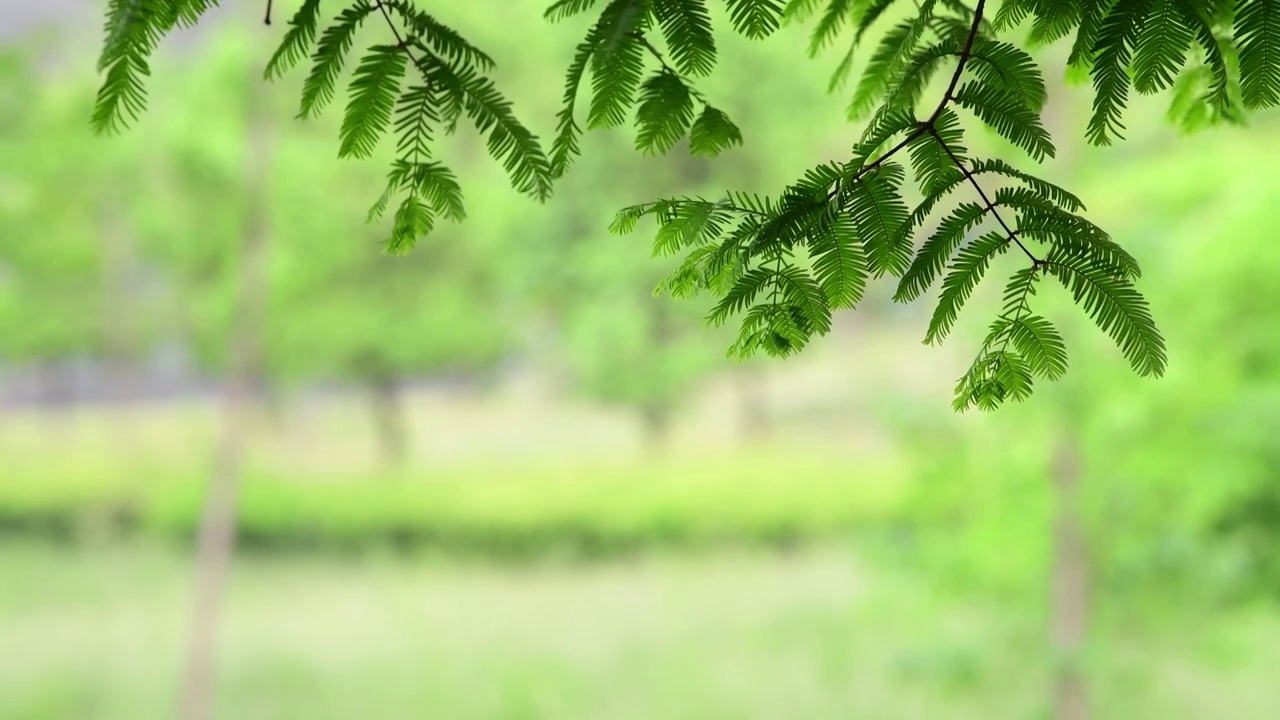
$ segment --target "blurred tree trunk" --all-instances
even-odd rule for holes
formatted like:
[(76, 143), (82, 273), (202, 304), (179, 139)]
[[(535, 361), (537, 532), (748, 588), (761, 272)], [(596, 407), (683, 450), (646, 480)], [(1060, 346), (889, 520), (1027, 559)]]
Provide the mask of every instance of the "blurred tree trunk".
[(749, 365), (736, 370), (733, 375), (739, 409), (740, 425), (743, 439), (748, 442), (756, 441), (765, 438), (771, 429), (765, 380), (765, 375), (759, 367)]
[(228, 373), (222, 403), (221, 429), (197, 537), (195, 564), (196, 596), (180, 710), (183, 720), (206, 720), (212, 715), (219, 623), (234, 546), (238, 502), (245, 449), (257, 399), (255, 387), (260, 376), (262, 317), (266, 298), (268, 234), (267, 207), (271, 130), (263, 114), (261, 81), (255, 72), (248, 80), (252, 85), (246, 129), (246, 154), (244, 178), (245, 203), (237, 306), (230, 338)]
[(1089, 595), (1089, 565), (1081, 503), (1080, 482), (1081, 474), (1079, 440), (1074, 429), (1068, 425), (1061, 432), (1053, 463), (1052, 475), (1055, 516), (1053, 535), (1053, 553), (1050, 626), (1054, 661), (1054, 717), (1058, 720), (1084, 720), (1089, 717), (1088, 695), (1083, 663), (1088, 630)]
[[(652, 456), (664, 453), (669, 443), (674, 409), (670, 389), (664, 385), (655, 390), (651, 388), (650, 393), (640, 404), (644, 448), (647, 455)], [(650, 300), (647, 306), (652, 314), (649, 326), (649, 341), (652, 349), (651, 362), (660, 363), (668, 362), (667, 354), (676, 334), (672, 316), (672, 310), (667, 299)]]
[(399, 383), (396, 377), (388, 373), (378, 373), (369, 379), (370, 394), (375, 428), (382, 460), (387, 467), (393, 469), (403, 469), (408, 459), (408, 443), (407, 416)]
[(288, 423), (288, 413), (285, 393), (276, 379), (269, 373), (263, 371), (257, 373), (254, 385), (256, 395), (263, 414), (270, 423), (272, 428), (277, 434), (282, 433), (286, 430)]
[(646, 455), (654, 456), (664, 453), (670, 441), (672, 422), (672, 408), (670, 403), (656, 400), (644, 403), (641, 407), (642, 435)]
[(130, 230), (120, 216), (113, 202), (103, 210), (100, 238), (102, 250), (102, 277), (104, 301), (101, 306), (103, 335), (103, 347), (105, 355), (109, 398), (117, 400), (130, 396), (134, 388), (136, 362), (141, 343), (137, 304), (135, 300), (138, 266), (137, 249)]
[[(1052, 548), (1050, 629), (1054, 661), (1054, 717), (1058, 720), (1084, 720), (1090, 716), (1088, 688), (1084, 664), (1084, 655), (1089, 633), (1090, 587), (1090, 564), (1080, 489), (1082, 475), (1080, 429), (1087, 422), (1089, 410), (1080, 404), (1081, 396), (1065, 386), (1060, 389), (1066, 399), (1058, 419), (1057, 442), (1052, 461), (1051, 478), (1055, 516), (1052, 534)], [(1065, 179), (1074, 176), (1084, 142), (1077, 126), (1082, 110), (1072, 98), (1064, 80), (1060, 78), (1050, 84), (1043, 120), (1053, 137), (1061, 139), (1054, 164), (1057, 175)]]

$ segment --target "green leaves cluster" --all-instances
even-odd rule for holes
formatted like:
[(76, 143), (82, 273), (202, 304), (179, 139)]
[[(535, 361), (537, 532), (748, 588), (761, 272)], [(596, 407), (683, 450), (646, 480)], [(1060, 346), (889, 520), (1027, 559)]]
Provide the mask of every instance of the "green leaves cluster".
[[(716, 203), (702, 198), (679, 198), (625, 208), (614, 224), (616, 232), (630, 231), (640, 216), (653, 215), (659, 226), (655, 251), (685, 251), (685, 261), (661, 288), (681, 297), (707, 290), (720, 298), (708, 319), (716, 325), (740, 315), (740, 334), (730, 353), (741, 358), (759, 351), (785, 357), (831, 329), (833, 311), (856, 306), (873, 276), (897, 277), (896, 302), (913, 302), (937, 285), (937, 300), (924, 341), (939, 343), (952, 331), (964, 306), (998, 259), (1013, 251), (1027, 262), (1008, 279), (1004, 306), (972, 364), (956, 385), (955, 407), (990, 409), (1028, 396), (1036, 379), (1055, 380), (1067, 370), (1066, 345), (1051, 322), (1031, 310), (1037, 284), (1046, 277), (1058, 281), (1117, 344), (1139, 375), (1162, 374), (1166, 355), (1146, 302), (1134, 288), (1138, 264), (1100, 229), (1077, 213), (1084, 208), (1075, 195), (997, 160), (969, 158), (960, 110), (966, 110), (1037, 161), (1054, 155), (1054, 148), (1038, 117), (1046, 96), (1037, 66), (1023, 50), (986, 35), (982, 1), (972, 11), (961, 5), (924, 2), (916, 19), (898, 24), (877, 47), (855, 90), (853, 112), (871, 104), (878, 108), (848, 161), (814, 168), (775, 199), (732, 193)], [(812, 48), (822, 49), (836, 32), (835, 9), (851, 12), (855, 37), (869, 5), (832, 2), (814, 30)], [(951, 80), (932, 111), (918, 108), (927, 79), (943, 68)], [(918, 248), (915, 241), (932, 217), (937, 221)], [(955, 198), (962, 187), (974, 192), (976, 199)], [(990, 193), (985, 187), (993, 177), (1004, 185)], [(914, 178), (915, 192), (907, 188), (907, 165)], [(920, 196), (913, 209), (906, 198)]]
[(433, 157), (433, 141), (438, 134), (451, 134), (464, 116), (486, 138), (489, 154), (502, 163), (516, 189), (543, 201), (551, 192), (551, 167), (536, 137), (515, 115), (511, 105), (485, 74), (494, 64), (488, 55), (408, 0), (357, 1), (341, 12), (315, 42), (319, 2), (304, 2), (290, 22), (291, 28), (267, 68), (268, 77), (278, 75), (310, 53), (311, 68), (304, 85), (299, 117), (315, 117), (335, 95), (336, 85), (361, 25), (375, 15), (385, 22), (396, 42), (370, 45), (352, 74), (340, 137), (339, 157), (371, 157), (385, 133), (395, 131), (397, 156), (387, 177), (387, 186), (370, 211), (370, 219), (380, 217), (393, 199), (400, 197), (386, 249), (402, 253), (433, 228), (438, 217), (456, 221), (465, 217), (460, 186), (451, 170)]
[[(543, 200), (579, 154), (583, 130), (621, 126), (633, 117), (638, 150), (661, 154), (687, 138), (692, 154), (714, 156), (743, 140), (737, 126), (693, 84), (717, 68), (717, 15), (745, 38), (766, 39), (784, 23), (813, 22), (808, 53), (844, 46), (830, 85), (834, 93), (850, 82), (856, 50), (885, 24), (851, 92), (848, 115), (869, 122), (846, 161), (819, 166), (772, 198), (731, 192), (719, 200), (678, 197), (624, 209), (614, 227), (629, 231), (644, 214), (658, 218), (657, 252), (686, 254), (679, 268), (660, 288), (682, 297), (705, 291), (719, 299), (709, 319), (718, 324), (741, 315), (740, 335), (730, 354), (791, 354), (831, 328), (831, 312), (857, 305), (872, 277), (897, 278), (896, 301), (913, 302), (941, 280), (927, 342), (945, 339), (966, 301), (1001, 255), (1023, 256), (1028, 264), (1013, 274), (1003, 311), (957, 389), (957, 407), (989, 407), (1028, 395), (1034, 378), (1058, 378), (1067, 365), (1060, 336), (1029, 304), (1038, 281), (1056, 279), (1113, 340), (1140, 375), (1161, 374), (1165, 349), (1136, 287), (1137, 263), (1104, 233), (1079, 215), (1083, 206), (1072, 194), (996, 160), (968, 157), (963, 129), (972, 122), (987, 125), (1037, 162), (1054, 156), (1053, 142), (1039, 118), (1047, 97), (1038, 66), (1025, 49), (1062, 40), (1071, 43), (1069, 67), (1091, 76), (1095, 98), (1086, 136), (1097, 145), (1121, 138), (1128, 93), (1173, 92), (1172, 114), (1189, 127), (1242, 119), (1245, 111), (1280, 104), (1280, 10), (1273, 0), (1003, 0), (990, 11), (985, 0), (704, 0), (555, 0), (544, 13), (550, 22), (591, 18), (569, 65), (555, 135), (547, 153), (488, 77), (490, 57), (409, 0), (349, 0), (326, 22), (319, 0), (302, 0), (265, 71), (269, 79), (308, 61), (299, 115), (312, 118), (334, 99), (338, 82), (368, 23), (382, 25), (381, 39), (362, 50), (352, 72), (340, 138), (340, 156), (369, 157), (387, 132), (396, 136), (396, 157), (370, 219), (397, 201), (389, 249), (406, 250), (440, 218), (463, 218), (460, 184), (432, 154), (436, 136), (450, 134), (464, 117), (487, 137), (489, 152), (505, 166), (515, 189)], [(148, 58), (165, 32), (198, 19), (213, 0), (110, 0), (101, 68), (105, 75), (92, 123), (100, 130), (114, 130), (142, 111)], [(923, 102), (932, 81), (950, 78), (937, 104)], [(962, 186), (975, 196), (947, 205)], [(1000, 38), (1016, 30), (1026, 33), (1018, 44)]]
[(203, 13), (217, 4), (217, 0), (110, 0), (107, 4), (103, 46), (96, 66), (104, 76), (91, 118), (91, 126), (98, 132), (116, 132), (138, 117), (146, 106), (145, 78), (150, 74), (149, 58), (165, 34), (177, 27), (193, 26)]
[(1096, 93), (1087, 135), (1092, 143), (1106, 145), (1123, 136), (1122, 116), (1131, 89), (1146, 95), (1173, 88), (1175, 92), (1172, 114), (1192, 128), (1210, 121), (1241, 122), (1245, 111), (1280, 105), (1280, 8), (1267, 0), (1136, 0), (1059, 2), (1055, 0), (1006, 0), (992, 23), (997, 30), (1005, 30), (1031, 19), (1030, 45), (1046, 44), (1075, 33), (1069, 66), (1089, 73)]
[[(715, 107), (692, 85), (692, 78), (708, 75), (716, 66), (717, 52), (710, 14), (705, 0), (613, 0), (607, 3), (576, 50), (566, 78), (564, 100), (551, 150), (553, 174), (558, 177), (564, 174), (580, 151), (579, 140), (583, 128), (577, 103), (585, 79), (590, 75), (590, 100), (585, 115), (585, 129), (608, 128), (623, 125), (634, 108), (637, 131), (636, 148), (647, 153), (665, 153), (687, 136), (692, 154), (713, 157), (742, 140), (740, 132), (725, 113)], [(762, 38), (777, 29), (780, 6), (772, 0), (736, 0), (728, 3), (734, 28), (748, 37)], [(556, 22), (585, 12), (597, 4), (593, 1), (560, 0), (549, 7), (544, 16)], [(665, 54), (658, 47), (659, 41), (668, 48)]]

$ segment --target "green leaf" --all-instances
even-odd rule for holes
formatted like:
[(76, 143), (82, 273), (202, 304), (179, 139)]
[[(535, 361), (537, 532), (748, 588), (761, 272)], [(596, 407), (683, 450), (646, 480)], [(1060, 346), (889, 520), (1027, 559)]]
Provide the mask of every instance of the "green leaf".
[(563, 106), (557, 116), (557, 134), (552, 144), (550, 161), (553, 178), (562, 177), (575, 157), (581, 153), (578, 141), (580, 130), (575, 117), (577, 96), (587, 64), (594, 52), (595, 38), (590, 34), (587, 39), (578, 45), (566, 76)]
[(1035, 0), (1006, 0), (1000, 3), (992, 21), (992, 30), (1001, 33), (1017, 26), (1028, 17), (1035, 5)]
[(1149, 94), (1169, 87), (1185, 63), (1187, 52), (1193, 41), (1192, 30), (1182, 12), (1180, 0), (1152, 0), (1150, 10), (1138, 32), (1133, 60), (1134, 86), (1141, 93)]
[(887, 91), (895, 80), (895, 63), (900, 53), (912, 53), (917, 36), (914, 22), (904, 21), (897, 24), (886, 33), (867, 62), (848, 108), (847, 115), (852, 120), (860, 120), (866, 116)]
[(847, 188), (847, 209), (854, 221), (860, 238), (865, 245), (871, 271), (877, 277), (887, 274), (901, 275), (907, 268), (911, 258), (910, 240), (901, 238), (898, 230), (907, 219), (909, 212), (899, 190), (903, 177), (902, 167), (892, 163), (884, 163), (874, 170), (865, 174)]
[(783, 11), (783, 19), (784, 23), (791, 23), (804, 21), (812, 17), (816, 11), (818, 6), (828, 0), (788, 0)]
[(1025, 359), (1016, 352), (1003, 348), (994, 350), (983, 349), (969, 370), (957, 383), (953, 407), (958, 413), (974, 407), (984, 411), (993, 411), (1007, 400), (1022, 401), (1031, 395), (1033, 381), (1031, 369)]
[(975, 203), (969, 202), (960, 205), (940, 223), (937, 229), (924, 244), (900, 280), (893, 300), (900, 302), (909, 302), (915, 300), (929, 288), (937, 276), (946, 266), (955, 250), (965, 238), (966, 234), (983, 220), (987, 212), (985, 208)]
[(737, 32), (751, 39), (762, 39), (770, 35), (778, 29), (783, 9), (776, 0), (726, 0), (731, 23)]
[(965, 164), (967, 152), (963, 145), (963, 133), (957, 116), (949, 109), (939, 115), (933, 126), (933, 132), (918, 136), (908, 145), (915, 175), (923, 193), (929, 195), (950, 184), (963, 175), (952, 155)]
[(850, 20), (853, 13), (853, 0), (830, 0), (811, 36), (808, 52), (811, 57), (816, 57), (831, 41), (838, 34), (845, 23)]
[(1094, 53), (1104, 17), (1111, 5), (1111, 0), (1079, 0), (1080, 10), (1080, 19), (1076, 37), (1068, 58), (1068, 67), (1077, 70), (1088, 70), (1093, 67), (1095, 59)]
[(721, 235), (729, 212), (722, 202), (713, 202), (700, 199), (684, 200), (674, 203), (666, 213), (659, 213), (662, 223), (653, 243), (653, 253), (659, 256), (673, 254), (684, 248), (702, 244)]
[(455, 30), (441, 23), (429, 14), (418, 9), (408, 0), (387, 0), (385, 4), (400, 15), (410, 28), (417, 44), (420, 44), (455, 66), (463, 66), (481, 71), (493, 70), (495, 63), (490, 56), (468, 41)]
[(1067, 369), (1067, 355), (1064, 341), (1054, 326), (1044, 318), (1033, 314), (1011, 320), (1006, 332), (1013, 346), (1027, 362), (1031, 372), (1051, 380), (1056, 380), (1063, 376)]
[(979, 37), (974, 40), (967, 68), (989, 85), (1006, 87), (1029, 109), (1037, 112), (1042, 109), (1047, 98), (1047, 92), (1038, 66), (1028, 53), (1008, 43)]
[(1240, 0), (1235, 17), (1235, 34), (1238, 44), (1242, 95), (1245, 107), (1252, 109), (1270, 107), (1280, 103), (1280, 6), (1273, 0)]
[(811, 334), (824, 334), (830, 331), (831, 323), (831, 311), (827, 304), (826, 297), (817, 281), (804, 270), (794, 265), (784, 265), (775, 274), (775, 280), (783, 298), (790, 307), (797, 327), (805, 338)]
[(637, 117), (638, 134), (636, 140), (637, 149), (649, 153), (664, 153), (682, 139), (693, 121), (693, 101), (689, 90), (679, 76), (663, 68), (645, 82), (641, 89)]
[(398, 136), (397, 153), (415, 158), (430, 156), (429, 144), (432, 138), (432, 125), (440, 120), (436, 107), (440, 102), (437, 92), (431, 86), (420, 85), (411, 88), (403, 93), (397, 102), (394, 127)]
[(721, 326), (733, 315), (742, 313), (755, 302), (756, 298), (774, 281), (774, 270), (758, 267), (743, 274), (710, 312), (706, 320), (714, 326)]
[(417, 239), (429, 234), (434, 225), (434, 218), (428, 206), (415, 194), (411, 193), (404, 198), (395, 215), (392, 232), (386, 244), (387, 253), (401, 254), (409, 251), (415, 246)]
[(113, 133), (126, 127), (138, 118), (145, 108), (146, 102), (145, 78), (150, 75), (149, 57), (168, 27), (166, 19), (153, 3), (142, 0), (111, 0), (108, 5), (104, 44), (97, 63), (98, 71), (107, 71), (97, 94), (90, 122), (95, 133)]
[(466, 113), (479, 133), (488, 135), (486, 143), (490, 155), (501, 162), (509, 176), (513, 187), (540, 200), (544, 200), (550, 195), (552, 179), (550, 164), (546, 158), (536, 137), (515, 115), (510, 102), (494, 86), (491, 80), (477, 74), (470, 68), (452, 68), (433, 55), (423, 54), (417, 57), (426, 74), (435, 79), (464, 106)]
[(1038, 114), (1021, 103), (1017, 97), (993, 84), (974, 81), (963, 86), (956, 94), (956, 101), (973, 112), (983, 121), (1012, 143), (1026, 151), (1034, 160), (1041, 161), (1056, 154), (1048, 133), (1041, 124)]
[(638, 36), (647, 27), (648, 16), (641, 3), (634, 0), (614, 0), (605, 10), (591, 32), (596, 42), (592, 58), (593, 94), (587, 122), (588, 128), (607, 128), (623, 124), (633, 103), (643, 71), (644, 50)]
[(934, 0), (924, 0), (919, 5), (915, 19), (901, 23), (888, 31), (868, 62), (847, 111), (848, 117), (852, 120), (862, 119), (888, 91), (896, 85), (906, 64), (910, 61), (933, 16)]
[(1106, 15), (1099, 28), (1092, 74), (1095, 91), (1092, 114), (1086, 132), (1089, 141), (1096, 145), (1109, 145), (1114, 139), (1123, 137), (1122, 113), (1126, 104), (1130, 84), (1128, 70), (1134, 46), (1141, 31), (1146, 8), (1150, 0), (1118, 0)]
[(320, 0), (305, 0), (289, 22), (289, 28), (282, 39), (281, 43), (268, 62), (264, 71), (264, 79), (274, 79), (281, 77), (284, 73), (306, 57), (315, 41), (319, 16)]
[(1016, 169), (1004, 161), (993, 159), (980, 159), (972, 162), (970, 166), (970, 172), (974, 175), (989, 173), (997, 174), (1018, 180), (1033, 190), (1042, 197), (1046, 198), (1069, 211), (1079, 211), (1084, 209), (1084, 205), (1078, 197), (1058, 186)]
[(831, 309), (853, 308), (861, 299), (865, 291), (869, 269), (865, 252), (857, 237), (856, 228), (851, 218), (845, 214), (836, 214), (821, 232), (816, 234), (810, 242), (810, 253), (813, 259), (813, 271), (826, 299), (826, 303)]
[(1047, 259), (1048, 272), (1056, 277), (1071, 293), (1076, 303), (1082, 306), (1098, 326), (1114, 340), (1136, 372), (1141, 375), (1162, 375), (1167, 362), (1164, 342), (1151, 316), (1148, 303), (1136, 290), (1129, 280), (1114, 275), (1109, 268), (1096, 266), (1086, 257), (1052, 251)]
[(1179, 0), (1204, 55), (1204, 62), (1210, 68), (1213, 80), (1204, 98), (1212, 109), (1217, 118), (1232, 122), (1242, 122), (1242, 114), (1233, 93), (1238, 87), (1237, 79), (1233, 75), (1233, 68), (1229, 66), (1228, 59), (1230, 54), (1232, 66), (1239, 63), (1233, 38), (1228, 37), (1220, 39), (1213, 26), (1212, 14), (1225, 4), (1226, 0), (1213, 0), (1207, 7), (1192, 0)]
[(403, 49), (394, 45), (379, 45), (371, 47), (354, 74), (350, 89), (350, 95), (340, 133), (339, 157), (368, 157), (373, 153), (381, 136), (390, 124), (399, 91), (399, 83), (405, 72), (407, 56)]
[(887, 90), (884, 101), (885, 106), (901, 109), (909, 112), (914, 111), (927, 85), (942, 62), (957, 55), (955, 46), (948, 43), (939, 43), (918, 50), (911, 56), (910, 60), (892, 82)]
[(314, 118), (333, 98), (337, 80), (354, 41), (355, 33), (366, 17), (374, 10), (374, 6), (365, 0), (358, 0), (343, 10), (331, 25), (324, 30), (312, 56), (312, 67), (303, 87), (299, 117), (305, 119)]
[(925, 343), (934, 344), (944, 339), (953, 327), (959, 312), (983, 276), (992, 258), (1004, 252), (1008, 246), (1008, 238), (1002, 232), (994, 231), (983, 235), (960, 251), (943, 281), (938, 301), (926, 334)]
[(855, 42), (860, 42), (873, 23), (882, 16), (884, 12), (890, 8), (898, 0), (871, 0), (868, 2), (864, 2), (865, 7), (857, 21), (857, 25), (855, 37)]
[(544, 13), (544, 18), (554, 22), (559, 21), (580, 13), (584, 12), (592, 7), (596, 4), (597, 0), (556, 0)]
[(652, 0), (653, 11), (669, 48), (672, 61), (680, 72), (695, 76), (708, 74), (715, 67), (716, 47), (710, 18), (703, 0)]
[(713, 157), (732, 145), (741, 145), (742, 137), (739, 128), (721, 111), (708, 105), (702, 111), (692, 126), (690, 133), (690, 152), (694, 155)]
[(1114, 241), (1100, 228), (1087, 220), (1053, 206), (1043, 199), (1024, 189), (1003, 189), (996, 194), (996, 204), (1018, 207), (1017, 231), (1020, 237), (1049, 243), (1060, 252), (1089, 258), (1096, 266), (1108, 268), (1111, 274), (1131, 280), (1140, 277), (1141, 271), (1137, 260)]
[(454, 174), (449, 168), (437, 162), (411, 164), (407, 173), (407, 182), (416, 194), (427, 202), (433, 210), (456, 222), (464, 220), (466, 216), (461, 188)]
[(138, 51), (122, 56), (110, 65), (97, 96), (91, 119), (91, 126), (96, 133), (112, 133), (126, 127), (140, 116), (146, 106), (146, 93), (142, 78), (150, 75), (149, 66), (142, 53)]
[(854, 169), (859, 169), (872, 162), (874, 157), (890, 139), (905, 131), (911, 131), (918, 136), (924, 132), (924, 128), (910, 112), (883, 106), (871, 120), (858, 143), (854, 148), (854, 158), (850, 165)]
[(1047, 2), (1041, 2), (1037, 10), (1037, 14), (1027, 41), (1029, 49), (1048, 45), (1066, 36), (1081, 24), (1081, 5), (1073, 0), (1051, 0)]
[(655, 207), (666, 201), (661, 201), (654, 203), (645, 203), (624, 207), (617, 212), (609, 227), (611, 233), (617, 235), (623, 235), (631, 233), (635, 228), (640, 218), (655, 211)]

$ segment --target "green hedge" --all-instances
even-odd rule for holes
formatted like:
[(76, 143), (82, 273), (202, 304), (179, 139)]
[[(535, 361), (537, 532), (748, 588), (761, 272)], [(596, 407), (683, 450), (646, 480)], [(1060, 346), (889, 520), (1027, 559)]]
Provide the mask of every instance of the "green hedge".
[[(259, 469), (248, 472), (241, 496), (239, 535), (244, 547), (261, 549), (314, 548), (345, 550), (377, 545), (444, 548), (451, 551), (509, 557), (562, 553), (610, 555), (656, 546), (690, 547), (721, 543), (782, 545), (833, 535), (898, 517), (905, 491), (903, 474), (888, 466), (856, 463), (849, 459), (815, 458), (798, 463), (784, 457), (762, 456), (729, 459), (707, 458), (646, 465), (602, 465), (597, 467), (423, 471), (397, 476), (308, 477)], [(107, 534), (149, 533), (187, 543), (194, 536), (207, 475), (197, 469), (65, 467), (55, 471), (26, 472), (0, 483), (0, 530), (49, 535), (71, 541)]]

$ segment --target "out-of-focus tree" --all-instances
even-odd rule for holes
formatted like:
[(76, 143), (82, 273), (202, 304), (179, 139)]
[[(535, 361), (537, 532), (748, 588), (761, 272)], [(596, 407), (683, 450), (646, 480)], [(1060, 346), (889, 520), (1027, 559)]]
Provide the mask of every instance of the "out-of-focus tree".
[(501, 259), (485, 256), (486, 244), (465, 239), (457, 229), (443, 230), (426, 239), (412, 254), (398, 256), (385, 253), (376, 230), (361, 222), (353, 198), (358, 196), (360, 173), (338, 167), (316, 146), (314, 134), (282, 139), (273, 214), (276, 218), (276, 244), (267, 349), (268, 365), (276, 376), (292, 381), (320, 380), (358, 383), (368, 389), (383, 458), (391, 465), (401, 464), (408, 454), (407, 419), (399, 388), (408, 379), (445, 373), (473, 376), (493, 369), (509, 347), (508, 338), (515, 322), (499, 303), (502, 293), (493, 269)]
[[(1280, 255), (1269, 242), (1267, 229), (1275, 224), (1269, 200), (1280, 187), (1261, 170), (1274, 152), (1265, 127), (1200, 137), (1198, 148), (1170, 145), (1172, 137), (1148, 139), (1142, 160), (1118, 168), (1083, 162), (1074, 173), (1090, 210), (1130, 237), (1134, 249), (1153, 258), (1147, 269), (1153, 307), (1170, 319), (1166, 332), (1175, 361), (1161, 384), (1131, 388), (1122, 370), (1104, 363), (1075, 365), (1035, 403), (983, 418), (948, 419), (941, 408), (912, 417), (909, 427), (924, 480), (915, 506), (922, 515), (919, 539), (932, 575), (967, 588), (1043, 601), (1050, 620), (1059, 710), (1071, 713), (1088, 706), (1086, 686), (1104, 694), (1106, 681), (1090, 674), (1090, 655), (1104, 648), (1111, 633), (1171, 618), (1185, 623), (1187, 610), (1275, 588), (1274, 525), (1280, 481), (1273, 431), (1280, 412), (1280, 346), (1269, 331), (1266, 310), (1276, 298), (1271, 280), (1280, 267)], [(1063, 335), (1092, 354), (1113, 352), (1086, 322), (1063, 322)], [(1234, 155), (1257, 157), (1259, 170), (1241, 174), (1218, 159)], [(1070, 298), (1050, 292), (1039, 301), (1058, 317), (1068, 317)], [(1134, 207), (1157, 208), (1153, 214), (1131, 212)], [(999, 302), (980, 293), (973, 302)], [(1197, 289), (1220, 288), (1209, 297)]]
[[(705, 316), (711, 304), (691, 302), (676, 304), (663, 301), (653, 291), (676, 266), (670, 259), (664, 263), (651, 262), (646, 244), (606, 237), (598, 212), (592, 217), (591, 209), (601, 206), (601, 202), (581, 203), (565, 218), (566, 229), (544, 228), (537, 235), (595, 227), (568, 242), (561, 272), (550, 276), (566, 297), (562, 303), (563, 351), (577, 389), (602, 402), (631, 406), (639, 411), (645, 440), (651, 449), (660, 448), (667, 438), (675, 411), (699, 380), (728, 367), (724, 351), (732, 338), (705, 330)], [(690, 168), (691, 163), (664, 162), (650, 172), (685, 176), (676, 180), (697, 188), (695, 173), (705, 175), (705, 168)], [(606, 168), (583, 168), (574, 180), (600, 187), (593, 179)], [(592, 193), (592, 187), (577, 187), (577, 193)]]
[(115, 390), (127, 384), (129, 370), (154, 338), (154, 319), (143, 293), (154, 289), (154, 278), (138, 245), (138, 226), (146, 199), (129, 193), (128, 186), (138, 182), (147, 163), (138, 136), (116, 145), (91, 136), (84, 128), (84, 114), (90, 107), (81, 96), (88, 82), (58, 83), (35, 93), (34, 69), (13, 52), (0, 57), (0, 198), (0, 329), (0, 359), (46, 371), (46, 391), (55, 391), (57, 365), (74, 357), (106, 361)]

